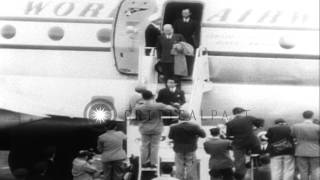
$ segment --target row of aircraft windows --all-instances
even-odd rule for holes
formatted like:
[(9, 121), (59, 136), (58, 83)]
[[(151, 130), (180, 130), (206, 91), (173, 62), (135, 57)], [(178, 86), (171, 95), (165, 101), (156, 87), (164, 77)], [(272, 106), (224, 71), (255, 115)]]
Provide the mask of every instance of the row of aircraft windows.
[[(56, 26), (55, 27), (51, 27), (48, 32), (48, 36), (51, 40), (56, 41), (62, 40), (65, 35), (65, 32), (63, 28)], [(97, 40), (98, 40), (103, 43), (109, 42), (111, 38), (111, 30), (106, 28), (101, 28), (103, 29), (98, 30), (96, 34)], [(11, 39), (15, 37), (16, 33), (16, 29), (14, 26), (10, 25), (6, 25), (2, 27), (1, 32), (2, 37), (6, 39)]]

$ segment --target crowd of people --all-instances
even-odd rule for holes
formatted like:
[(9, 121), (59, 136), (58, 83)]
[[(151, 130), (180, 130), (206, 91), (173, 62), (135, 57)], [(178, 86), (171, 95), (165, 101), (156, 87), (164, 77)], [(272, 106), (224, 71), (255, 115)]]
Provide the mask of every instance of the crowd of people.
[[(269, 127), (266, 131), (256, 131), (263, 128), (265, 120), (247, 115), (247, 110), (236, 106), (232, 111), (234, 117), (223, 125), (210, 128), (211, 137), (207, 137), (203, 145), (205, 153), (210, 155), (208, 172), (212, 180), (218, 179), (229, 180), (241, 180), (252, 178), (259, 180), (318, 180), (320, 175), (320, 137), (320, 127), (317, 120), (313, 119), (313, 111), (306, 111), (302, 113), (302, 122), (290, 125), (283, 119), (276, 119), (273, 126)], [(161, 165), (161, 176), (153, 180), (161, 180), (165, 179), (180, 180), (199, 180), (199, 173), (197, 167), (199, 163), (195, 153), (198, 148), (198, 138), (205, 138), (206, 134), (203, 128), (190, 120), (191, 116), (186, 111), (178, 111), (185, 102), (184, 92), (179, 87), (177, 80), (173, 78), (168, 78), (165, 88), (160, 90), (157, 97), (143, 86), (138, 86), (135, 93), (130, 102), (131, 110), (134, 117), (130, 123), (134, 125), (138, 125), (141, 136), (141, 168), (157, 169), (159, 164), (159, 147), (165, 123), (170, 124), (168, 137), (172, 142), (175, 155), (174, 164), (175, 169), (168, 164)], [(109, 130), (98, 138), (98, 149), (102, 154), (103, 169), (99, 173), (81, 160), (75, 160), (73, 173), (75, 178), (80, 175), (78, 165), (80, 164), (84, 171), (94, 176), (104, 174), (104, 180), (122, 180), (125, 175), (125, 166), (126, 154), (122, 147), (126, 136), (120, 131), (116, 131), (115, 123), (110, 123), (107, 128)], [(172, 119), (168, 122), (164, 121), (161, 116), (170, 116), (177, 115), (178, 121)], [(126, 176), (129, 180), (131, 176)], [(248, 168), (251, 173), (247, 172)]]
[[(159, 146), (165, 125), (170, 125), (168, 137), (172, 142), (175, 155), (174, 168), (168, 164), (161, 166), (161, 177), (155, 177), (154, 180), (199, 180), (199, 173), (197, 167), (199, 163), (195, 153), (198, 148), (198, 139), (207, 137), (204, 129), (197, 124), (190, 121), (191, 115), (180, 109), (186, 101), (184, 91), (180, 89), (178, 80), (172, 77), (191, 75), (193, 63), (193, 48), (198, 47), (195, 37), (197, 33), (197, 23), (190, 18), (191, 13), (190, 9), (182, 9), (182, 19), (177, 20), (172, 24), (164, 24), (162, 34), (155, 24), (150, 24), (146, 31), (146, 46), (157, 48), (159, 62), (156, 68), (166, 81), (166, 87), (160, 90), (157, 96), (143, 86), (136, 87), (134, 96), (130, 99), (129, 106), (132, 116), (131, 125), (138, 125), (141, 136), (141, 168), (157, 169), (159, 164)], [(302, 113), (303, 121), (291, 126), (283, 119), (276, 119), (273, 126), (264, 133), (256, 133), (257, 129), (262, 129), (264, 120), (246, 114), (246, 110), (240, 107), (236, 107), (232, 110), (233, 118), (224, 124), (225, 129), (218, 126), (210, 129), (211, 137), (207, 138), (203, 145), (205, 153), (210, 155), (208, 172), (212, 180), (218, 179), (229, 180), (243, 180), (247, 178), (248, 174), (247, 170), (250, 169), (252, 178), (259, 180), (320, 180), (320, 174), (320, 126), (313, 119), (313, 111), (306, 111)], [(97, 149), (101, 152), (101, 158), (103, 167), (99, 170), (88, 163), (86, 154), (81, 154), (74, 160), (72, 173), (75, 180), (90, 180), (103, 175), (105, 180), (115, 180), (130, 179), (130, 175), (126, 174), (125, 162), (127, 157), (123, 147), (123, 142), (126, 138), (125, 134), (117, 130), (116, 123), (108, 123), (107, 132), (99, 136)], [(178, 116), (178, 120), (170, 119), (163, 120), (162, 116)], [(178, 62), (184, 62), (177, 68)], [(192, 45), (192, 51), (188, 46)]]

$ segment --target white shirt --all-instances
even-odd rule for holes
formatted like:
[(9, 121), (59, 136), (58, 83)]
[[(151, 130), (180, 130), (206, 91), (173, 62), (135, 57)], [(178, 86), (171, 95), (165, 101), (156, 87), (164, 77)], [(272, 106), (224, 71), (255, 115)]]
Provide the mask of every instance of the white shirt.
[(183, 18), (183, 22), (189, 22), (190, 20), (190, 18)]
[(167, 174), (164, 174), (159, 177), (152, 179), (153, 180), (179, 180), (179, 179), (172, 177), (171, 176)]
[(167, 40), (168, 39), (171, 39), (173, 35), (174, 34), (169, 34), (171, 35), (166, 35)]
[(172, 87), (174, 88), (169, 88), (170, 92), (175, 92), (176, 91), (176, 87)]

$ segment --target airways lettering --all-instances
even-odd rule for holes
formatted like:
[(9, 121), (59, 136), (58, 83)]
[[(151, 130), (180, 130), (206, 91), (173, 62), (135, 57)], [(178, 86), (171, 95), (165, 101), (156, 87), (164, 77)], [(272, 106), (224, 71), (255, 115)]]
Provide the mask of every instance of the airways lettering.
[(28, 4), (24, 14), (27, 15), (34, 14), (32, 15), (37, 15), (50, 3), (46, 3), (44, 4), (43, 2), (39, 2), (35, 3), (33, 1), (29, 1), (31, 2), (28, 2)]
[(219, 10), (215, 10), (214, 13), (208, 16), (207, 21), (214, 24), (224, 23), (235, 24), (240, 24), (238, 23), (249, 25), (268, 25), (299, 26), (303, 27), (306, 25), (312, 25), (312, 21), (316, 19), (312, 15), (307, 12), (282, 11), (278, 10), (269, 10), (259, 11), (252, 9), (245, 9), (242, 11), (237, 11), (230, 8)]
[(81, 11), (80, 16), (88, 17), (86, 16), (90, 13), (92, 14), (88, 16), (93, 17), (97, 17), (98, 15), (100, 10), (104, 8), (104, 5), (100, 3), (91, 3), (89, 4)]
[(55, 7), (54, 11), (55, 15), (60, 16), (66, 16), (68, 15), (73, 11), (74, 7), (74, 3), (70, 2), (66, 3), (67, 2), (64, 2), (59, 4)]
[(102, 10), (104, 10), (104, 4), (100, 3), (86, 3), (64, 2), (55, 3), (52, 1), (48, 2), (34, 1), (29, 1), (26, 6), (26, 8), (24, 12), (25, 15), (44, 15), (64, 17), (64, 16), (75, 15), (81, 17), (97, 17), (103, 13)]

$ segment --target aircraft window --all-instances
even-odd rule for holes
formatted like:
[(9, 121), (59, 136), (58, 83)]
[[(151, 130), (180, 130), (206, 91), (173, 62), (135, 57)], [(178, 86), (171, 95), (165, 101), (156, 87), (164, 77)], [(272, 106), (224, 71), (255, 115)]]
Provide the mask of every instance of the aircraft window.
[(111, 40), (111, 30), (106, 28), (102, 28), (104, 29), (100, 29), (97, 33), (97, 39), (101, 42), (103, 43), (108, 42)]
[(10, 25), (6, 25), (2, 28), (1, 32), (2, 36), (7, 39), (10, 39), (14, 37), (16, 33), (16, 28), (14, 26)]
[(60, 27), (53, 27), (49, 30), (48, 35), (50, 38), (51, 39), (55, 41), (61, 40), (64, 36), (64, 30)]

